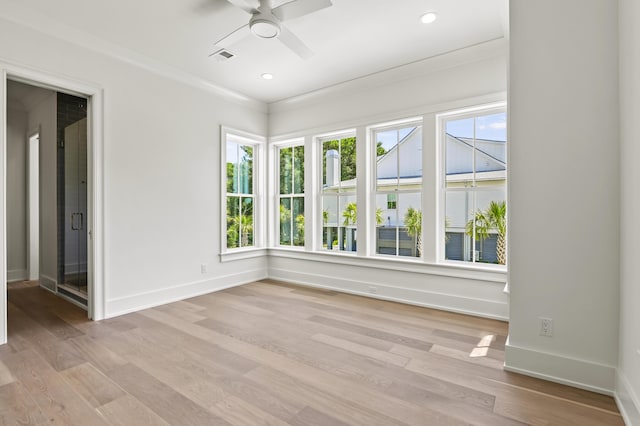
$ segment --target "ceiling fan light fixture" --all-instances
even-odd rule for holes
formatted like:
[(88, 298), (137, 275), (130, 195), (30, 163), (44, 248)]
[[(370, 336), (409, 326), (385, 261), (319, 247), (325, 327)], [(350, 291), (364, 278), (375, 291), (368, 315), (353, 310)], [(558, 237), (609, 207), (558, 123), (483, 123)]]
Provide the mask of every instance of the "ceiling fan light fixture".
[(268, 39), (277, 37), (280, 33), (281, 30), (280, 25), (276, 19), (268, 15), (261, 13), (259, 13), (252, 16), (249, 25), (252, 33), (259, 37)]
[(421, 22), (425, 24), (429, 24), (435, 22), (437, 19), (437, 14), (434, 12), (427, 12), (421, 16)]

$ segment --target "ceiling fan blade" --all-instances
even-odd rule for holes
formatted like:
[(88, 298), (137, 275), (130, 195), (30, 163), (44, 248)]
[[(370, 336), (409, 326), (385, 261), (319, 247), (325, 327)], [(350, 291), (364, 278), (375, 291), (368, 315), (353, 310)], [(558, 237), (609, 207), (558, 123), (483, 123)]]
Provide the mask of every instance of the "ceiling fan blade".
[(271, 10), (272, 14), (277, 17), (281, 22), (303, 16), (328, 7), (333, 5), (330, 0), (295, 0), (283, 4)]
[(298, 37), (285, 27), (283, 25), (281, 28), (281, 32), (278, 38), (283, 44), (295, 53), (301, 58), (305, 60), (311, 58), (315, 53), (307, 47)]
[(226, 36), (214, 43), (217, 47), (227, 49), (231, 46), (235, 44), (251, 34), (249, 24), (245, 24), (238, 28)]
[(255, 0), (227, 0), (228, 2), (250, 14), (256, 13), (259, 6), (259, 1)]

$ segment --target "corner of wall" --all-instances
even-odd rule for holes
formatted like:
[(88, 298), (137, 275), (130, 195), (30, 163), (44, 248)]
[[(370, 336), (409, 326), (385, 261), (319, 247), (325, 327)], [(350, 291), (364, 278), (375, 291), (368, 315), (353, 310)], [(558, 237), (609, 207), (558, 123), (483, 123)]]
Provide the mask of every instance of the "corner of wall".
[(640, 426), (640, 400), (634, 392), (622, 371), (618, 368), (616, 376), (615, 399), (618, 407), (627, 426)]

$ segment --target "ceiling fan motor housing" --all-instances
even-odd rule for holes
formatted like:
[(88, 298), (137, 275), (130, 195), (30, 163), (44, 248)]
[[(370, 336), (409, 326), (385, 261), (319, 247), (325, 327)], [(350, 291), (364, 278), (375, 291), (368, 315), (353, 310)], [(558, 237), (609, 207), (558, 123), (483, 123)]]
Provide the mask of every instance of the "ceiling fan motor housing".
[(252, 33), (261, 38), (277, 38), (281, 31), (280, 23), (278, 21), (276, 17), (269, 13), (259, 12), (252, 15), (249, 24)]

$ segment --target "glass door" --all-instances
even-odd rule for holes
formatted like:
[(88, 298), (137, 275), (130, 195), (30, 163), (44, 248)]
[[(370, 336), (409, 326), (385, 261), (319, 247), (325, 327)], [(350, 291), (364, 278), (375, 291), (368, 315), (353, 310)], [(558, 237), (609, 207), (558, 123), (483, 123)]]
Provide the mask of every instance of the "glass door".
[(85, 305), (87, 304), (87, 119), (84, 118), (64, 128), (64, 214), (62, 218), (64, 222), (64, 258), (61, 263), (62, 269), (62, 284), (57, 285), (59, 292)]

